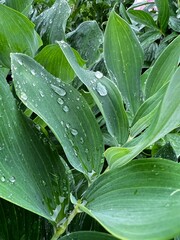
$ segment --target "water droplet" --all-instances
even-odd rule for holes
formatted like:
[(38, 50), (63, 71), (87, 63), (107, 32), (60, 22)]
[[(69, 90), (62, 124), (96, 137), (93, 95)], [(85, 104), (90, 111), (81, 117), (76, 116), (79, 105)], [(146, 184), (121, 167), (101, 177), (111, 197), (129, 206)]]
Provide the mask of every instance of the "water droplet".
[(11, 183), (15, 183), (16, 180), (14, 176), (11, 176), (9, 179), (9, 180)]
[(68, 112), (69, 110), (68, 106), (65, 105), (63, 108), (64, 113), (65, 112)]
[(69, 129), (70, 128), (70, 124), (68, 123), (66, 123), (66, 127)]
[(21, 92), (20, 97), (22, 100), (26, 101), (28, 98), (25, 92)]
[(3, 182), (7, 181), (6, 180), (6, 179), (3, 175), (1, 178), (2, 183)]
[(56, 85), (51, 84), (51, 87), (57, 94), (61, 96), (65, 96), (66, 94), (66, 92), (63, 88), (55, 86)]
[(96, 89), (100, 96), (106, 96), (107, 94), (107, 90), (105, 86), (99, 82), (98, 81)]
[(62, 98), (58, 98), (57, 101), (60, 105), (64, 104), (64, 100)]
[(95, 77), (99, 79), (100, 79), (104, 76), (103, 75), (100, 71), (96, 71), (95, 73)]
[(51, 18), (49, 21), (49, 24), (53, 24), (51, 23), (53, 22)]
[(78, 133), (79, 132), (75, 129), (71, 129), (71, 134), (74, 136), (76, 136)]
[(39, 90), (39, 93), (41, 97), (44, 97), (45, 96), (42, 90)]
[(83, 144), (84, 142), (84, 140), (81, 136), (80, 138), (80, 143)]
[(86, 147), (85, 152), (86, 153), (90, 152), (89, 151)]
[(29, 72), (31, 72), (31, 74), (35, 76), (35, 74), (36, 74), (34, 69), (33, 69)]
[(59, 122), (62, 124), (60, 125), (64, 125), (64, 121)]
[(20, 65), (22, 65), (23, 64), (21, 60), (19, 59), (17, 60)]

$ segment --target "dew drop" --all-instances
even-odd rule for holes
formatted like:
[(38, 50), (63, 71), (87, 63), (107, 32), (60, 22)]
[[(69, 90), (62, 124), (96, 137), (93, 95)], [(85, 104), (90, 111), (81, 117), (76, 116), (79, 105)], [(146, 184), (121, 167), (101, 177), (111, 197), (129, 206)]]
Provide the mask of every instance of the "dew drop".
[(95, 73), (95, 77), (99, 79), (100, 79), (104, 76), (103, 75), (100, 71), (96, 71)]
[(61, 96), (65, 96), (66, 94), (66, 92), (63, 88), (55, 86), (56, 85), (51, 84), (51, 87), (54, 91), (55, 92), (59, 95)]
[(31, 72), (31, 74), (35, 76), (35, 74), (36, 74), (34, 69), (33, 69), (29, 72)]
[(11, 183), (15, 183), (16, 180), (14, 176), (11, 176), (9, 179), (9, 180)]
[(68, 106), (65, 105), (63, 108), (64, 113), (65, 112), (68, 112), (69, 110)]
[(20, 65), (22, 65), (23, 64), (21, 60), (19, 59), (17, 60)]
[(70, 128), (70, 124), (68, 123), (66, 123), (66, 127), (69, 129)]
[(79, 132), (75, 129), (71, 129), (71, 134), (74, 136), (76, 136), (78, 133)]
[(44, 97), (45, 96), (42, 90), (39, 90), (39, 93), (41, 97)]
[(81, 136), (80, 138), (80, 143), (83, 144), (84, 142), (84, 140)]
[(64, 100), (62, 98), (58, 98), (57, 101), (60, 105), (64, 104)]
[(26, 94), (27, 93), (21, 92), (20, 97), (22, 100), (26, 101), (28, 98)]
[(107, 90), (105, 86), (99, 82), (98, 81), (96, 89), (100, 96), (106, 96), (107, 94)]
[(7, 181), (6, 180), (6, 179), (3, 175), (1, 178), (2, 183), (3, 182)]

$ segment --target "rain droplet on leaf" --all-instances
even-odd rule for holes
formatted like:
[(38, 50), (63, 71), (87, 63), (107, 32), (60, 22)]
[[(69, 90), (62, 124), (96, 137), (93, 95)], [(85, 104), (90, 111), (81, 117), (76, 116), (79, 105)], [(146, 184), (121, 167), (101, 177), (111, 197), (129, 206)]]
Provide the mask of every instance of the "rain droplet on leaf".
[(68, 112), (69, 110), (68, 106), (65, 105), (63, 108), (64, 113), (65, 112)]
[(6, 179), (3, 175), (1, 178), (2, 183), (3, 182), (7, 181), (6, 180)]
[(66, 92), (63, 88), (55, 86), (56, 85), (51, 84), (51, 87), (54, 91), (55, 92), (59, 95), (61, 96), (65, 96), (66, 94)]
[(99, 79), (100, 79), (104, 76), (103, 75), (100, 71), (96, 71), (95, 73), (95, 77)]
[(15, 183), (16, 180), (14, 176), (11, 176), (9, 179), (9, 180), (11, 183)]
[(75, 129), (71, 129), (71, 134), (74, 136), (76, 136), (78, 133), (79, 132)]
[(58, 98), (57, 101), (60, 105), (64, 104), (64, 100), (62, 98)]
[(100, 96), (106, 96), (107, 94), (107, 90), (105, 86), (99, 82), (98, 81), (96, 89)]
[(25, 92), (21, 92), (20, 97), (22, 100), (26, 101), (28, 98)]

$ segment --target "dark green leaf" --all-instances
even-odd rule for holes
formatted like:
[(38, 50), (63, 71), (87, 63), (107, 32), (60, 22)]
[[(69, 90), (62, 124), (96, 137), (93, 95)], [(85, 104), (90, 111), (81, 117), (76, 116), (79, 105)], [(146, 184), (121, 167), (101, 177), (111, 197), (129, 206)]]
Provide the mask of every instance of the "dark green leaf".
[(60, 40), (65, 38), (65, 29), (67, 20), (70, 15), (71, 10), (66, 0), (56, 0), (52, 7), (47, 9), (38, 16), (36, 18), (34, 22), (35, 22), (37, 32), (39, 33), (42, 38), (44, 45), (55, 43), (56, 40)]
[(163, 32), (161, 33), (165, 33), (168, 25), (169, 17), (169, 4), (168, 0), (155, 0), (156, 5), (158, 9), (158, 22), (160, 29)]
[(171, 16), (169, 19), (169, 26), (175, 31), (179, 33), (180, 33), (180, 19), (179, 19), (176, 17)]
[(13, 52), (21, 52), (26, 54), (34, 57), (35, 53), (42, 44), (42, 42), (38, 34), (35, 32), (33, 23), (20, 13), (4, 5), (0, 4), (0, 64), (8, 68), (10, 68), (10, 53)]
[(178, 158), (180, 155), (180, 133), (169, 133), (166, 137), (165, 139), (171, 143), (171, 145), (173, 148)]
[(127, 139), (129, 134), (128, 125), (128, 121), (126, 113), (123, 104), (120, 92), (119, 93), (118, 89), (115, 84), (106, 77), (99, 71), (95, 72), (83, 69), (78, 64), (72, 50), (69, 45), (64, 42), (58, 42), (60, 46), (71, 66), (79, 78), (86, 86), (93, 97), (101, 112), (105, 119), (108, 131), (115, 140), (117, 144), (120, 143), (120, 144), (125, 143)]
[(49, 73), (40, 65), (31, 58), (22, 54), (12, 54), (12, 70), (16, 92), (18, 96), (26, 106), (38, 115), (50, 128), (61, 144), (69, 161), (74, 168), (86, 174), (89, 180), (100, 173), (102, 165), (103, 144), (102, 135), (98, 125), (87, 103), (78, 91), (68, 84), (63, 83), (58, 79), (54, 77)]
[(89, 188), (83, 197), (84, 201), (79, 207), (88, 214), (93, 217), (107, 229), (110, 233), (119, 238), (125, 239), (142, 240), (146, 239), (151, 240), (159, 240), (170, 239), (180, 233), (180, 166), (176, 162), (160, 159), (138, 159), (123, 167), (114, 169), (104, 174), (95, 181)]
[(0, 166), (0, 197), (48, 219), (53, 223), (57, 223), (67, 216), (66, 210), (69, 200), (69, 181), (66, 172), (67, 167), (64, 164), (60, 159), (56, 151), (52, 151), (49, 145), (45, 142), (43, 142), (34, 125), (31, 121), (24, 116), (17, 108), (16, 102), (12, 95), (8, 86), (4, 79), (1, 79), (0, 84)]
[(91, 239), (96, 240), (115, 240), (117, 239), (112, 236), (111, 235), (99, 232), (82, 231), (80, 232), (75, 232), (67, 235), (59, 239), (60, 240), (76, 240), (74, 239), (81, 240), (93, 240)]
[(118, 87), (122, 94), (124, 100), (126, 104), (127, 110), (130, 110), (134, 115), (140, 105), (141, 99), (140, 75), (143, 62), (143, 52), (141, 47), (134, 33), (129, 25), (113, 11), (110, 15), (107, 25), (105, 33), (104, 46), (104, 54), (106, 65), (112, 79)]

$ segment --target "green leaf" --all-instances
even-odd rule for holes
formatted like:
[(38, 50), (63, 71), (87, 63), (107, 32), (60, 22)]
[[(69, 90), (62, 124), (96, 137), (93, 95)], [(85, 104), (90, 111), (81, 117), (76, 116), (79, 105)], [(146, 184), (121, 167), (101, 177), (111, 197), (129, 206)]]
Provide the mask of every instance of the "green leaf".
[(44, 46), (45, 45), (55, 43), (56, 40), (60, 40), (65, 38), (65, 29), (67, 20), (70, 15), (71, 10), (66, 0), (56, 0), (54, 4), (53, 4), (51, 8), (49, 8), (36, 17), (34, 21), (35, 23), (37, 32), (39, 33), (42, 38)]
[(135, 114), (139, 106), (140, 106), (141, 98), (140, 75), (143, 62), (143, 52), (141, 47), (136, 36), (130, 26), (121, 18), (113, 11), (112, 11), (109, 18), (106, 29), (105, 33), (104, 46), (104, 54), (106, 65), (112, 79), (118, 87), (122, 94), (124, 100), (126, 104), (127, 110), (131, 110), (131, 113)]
[(76, 240), (74, 239), (83, 240), (93, 240), (91, 239), (96, 240), (115, 240), (117, 239), (112, 236), (108, 234), (99, 232), (91, 231), (79, 231), (81, 232), (77, 232), (71, 233), (59, 239), (64, 240)]
[(69, 201), (69, 181), (66, 172), (67, 168), (59, 157), (56, 151), (52, 151), (48, 143), (43, 142), (38, 133), (36, 128), (33, 123), (22, 114), (18, 108), (15, 101), (5, 80), (6, 79), (1, 79), (0, 84), (0, 164), (0, 197), (28, 210), (46, 218), (55, 224), (62, 220), (67, 214), (65, 209), (67, 208)]
[(123, 104), (120, 92), (119, 91), (115, 84), (106, 77), (99, 71), (95, 72), (83, 69), (78, 64), (71, 48), (65, 42), (61, 41), (62, 42), (58, 42), (62, 50), (71, 66), (76, 74), (79, 78), (86, 86), (93, 97), (101, 112), (105, 120), (108, 131), (118, 144), (124, 143), (127, 139), (129, 134), (128, 125), (128, 121), (126, 113)]
[(28, 15), (29, 11), (30, 11), (31, 5), (33, 1), (34, 0), (15, 0), (17, 1), (11, 0), (6, 0), (5, 3), (8, 6), (24, 14), (24, 15)]
[(79, 207), (84, 211), (97, 220), (108, 231), (116, 237), (122, 239), (144, 240), (145, 239), (152, 240), (156, 239), (157, 240), (170, 239), (180, 233), (180, 166), (176, 162), (160, 159), (138, 159), (123, 167), (111, 170), (99, 177), (89, 188), (84, 195), (84, 201)]
[(162, 53), (159, 57), (154, 64), (150, 73), (147, 80), (145, 92), (146, 92), (146, 98), (148, 98), (158, 91), (158, 90), (170, 80), (176, 70), (177, 69), (180, 57), (180, 36), (178, 36), (178, 37), (174, 39)]
[(96, 120), (93, 115), (87, 103), (78, 91), (68, 84), (63, 83), (58, 79), (54, 77), (49, 73), (40, 65), (31, 58), (22, 54), (12, 54), (12, 71), (16, 92), (18, 96), (25, 105), (39, 116), (50, 128), (61, 144), (68, 159), (74, 168), (86, 174), (90, 179), (100, 173), (102, 166), (103, 142), (102, 135)]
[(156, 5), (158, 9), (158, 24), (162, 33), (165, 33), (168, 25), (169, 17), (169, 4), (168, 0), (155, 0)]
[(161, 33), (159, 31), (155, 30), (152, 30), (148, 31), (142, 34), (139, 38), (140, 42), (141, 42), (141, 46), (144, 48), (147, 48), (149, 44), (151, 44), (157, 40), (161, 38)]
[(134, 10), (130, 9), (129, 11), (128, 9), (128, 13), (131, 18), (135, 21), (148, 27), (152, 28), (156, 28), (156, 29), (158, 28), (154, 20), (149, 13), (146, 12), (141, 10)]
[(50, 238), (50, 234), (46, 231), (45, 233), (44, 229), (45, 221), (38, 216), (26, 210), (6, 201), (2, 199), (0, 199), (0, 217), (1, 215), (0, 224), (0, 232), (1, 240), (33, 240), (40, 240), (44, 237), (49, 235)]
[[(63, 81), (67, 83), (71, 82), (74, 78), (75, 77), (75, 73), (74, 72), (64, 55), (58, 44), (50, 44), (52, 45), (48, 45), (45, 47), (36, 55), (35, 60), (45, 67), (45, 69), (55, 76), (59, 78)], [(80, 56), (77, 51), (74, 50), (74, 53), (77, 59), (78, 62), (82, 67), (85, 63)]]
[(23, 15), (20, 13), (2, 4), (0, 4), (0, 57), (0, 64), (8, 68), (10, 68), (10, 53), (13, 52), (21, 52), (26, 54), (34, 57), (35, 53), (42, 44), (42, 42), (39, 36), (34, 29), (34, 24)]
[(87, 60), (87, 64), (88, 66), (93, 64), (98, 58), (100, 54), (100, 49), (99, 51), (100, 46), (103, 42), (103, 34), (96, 21), (85, 21), (79, 25), (77, 29), (67, 34), (67, 40), (73, 48), (77, 50), (79, 52), (83, 59)]
[(180, 33), (180, 19), (179, 19), (175, 17), (171, 16), (169, 19), (169, 26), (175, 31), (179, 33)]
[(165, 139), (171, 143), (171, 145), (173, 148), (178, 158), (180, 155), (180, 146), (179, 148), (180, 144), (180, 133), (169, 133), (166, 137)]
[(151, 145), (158, 140), (163, 137), (174, 129), (177, 128), (180, 123), (180, 93), (179, 95), (180, 89), (180, 83), (179, 79), (180, 73), (180, 66), (173, 76), (170, 82), (162, 100), (154, 117), (150, 126), (138, 137), (126, 143), (122, 148), (118, 147), (113, 147), (106, 150), (105, 155), (109, 163), (112, 168), (123, 165), (130, 161), (142, 151), (142, 150)]

